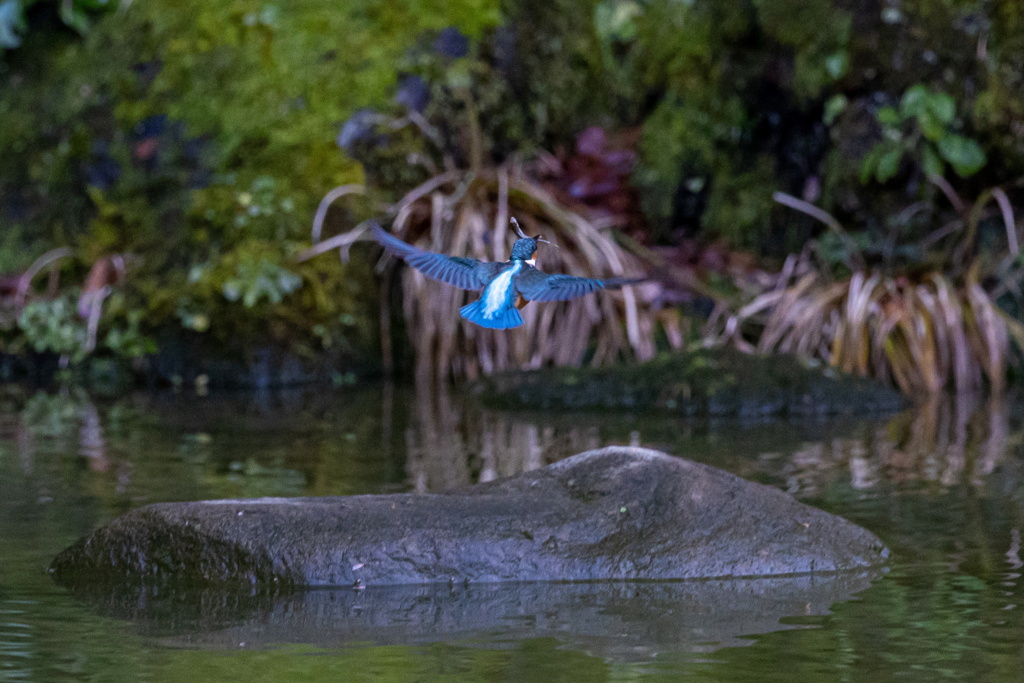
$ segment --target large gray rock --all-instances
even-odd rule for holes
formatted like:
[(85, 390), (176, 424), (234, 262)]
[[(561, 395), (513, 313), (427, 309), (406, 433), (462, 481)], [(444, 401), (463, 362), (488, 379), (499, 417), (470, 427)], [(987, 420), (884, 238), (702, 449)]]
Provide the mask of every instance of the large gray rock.
[(233, 582), (269, 585), (335, 586), (408, 584), (412, 583), (632, 579), (669, 579), (796, 574), (864, 568), (881, 563), (889, 553), (877, 537), (844, 519), (800, 503), (777, 489), (744, 480), (718, 469), (646, 449), (613, 447), (583, 453), (530, 473), (446, 494), (406, 494), (319, 498), (232, 500), (156, 504), (134, 510), (92, 533), (58, 555), (52, 566), (59, 580), (66, 583), (97, 580), (142, 581), (167, 578), (210, 583)]

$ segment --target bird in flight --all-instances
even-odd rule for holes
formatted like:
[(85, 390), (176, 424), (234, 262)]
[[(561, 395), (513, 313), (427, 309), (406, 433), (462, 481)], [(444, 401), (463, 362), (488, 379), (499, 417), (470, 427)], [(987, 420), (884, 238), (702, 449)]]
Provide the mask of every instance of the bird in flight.
[(395, 237), (375, 223), (372, 228), (374, 238), (391, 254), (402, 259), (428, 277), (465, 290), (482, 291), (481, 298), (459, 309), (463, 318), (482, 327), (496, 329), (518, 328), (524, 322), (519, 310), (530, 301), (561, 301), (576, 298), (601, 289), (615, 289), (641, 280), (619, 278), (597, 279), (558, 274), (546, 274), (536, 268), (534, 259), (539, 243), (550, 244), (543, 236), (527, 237), (516, 220), (511, 218), (519, 238), (514, 244), (508, 262), (487, 262), (469, 258), (452, 256), (421, 250)]

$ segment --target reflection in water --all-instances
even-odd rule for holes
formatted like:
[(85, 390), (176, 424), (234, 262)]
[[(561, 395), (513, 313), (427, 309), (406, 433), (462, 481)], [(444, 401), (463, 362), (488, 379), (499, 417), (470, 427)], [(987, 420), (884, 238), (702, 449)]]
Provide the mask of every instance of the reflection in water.
[(99, 413), (94, 403), (85, 396), (80, 405), (79, 415), (81, 420), (80, 433), (80, 443), (79, 454), (87, 459), (90, 469), (101, 472), (107, 471), (110, 465), (109, 459), (106, 452), (106, 441), (103, 436)]
[(524, 417), (516, 413), (485, 410), (473, 404), (471, 398), (463, 396), (454, 397), (446, 390), (439, 391), (421, 384), (415, 392), (412, 419), (406, 431), (406, 466), (411, 490), (417, 492), (437, 492), (537, 469), (572, 454), (609, 445), (609, 441), (602, 437), (599, 419), (585, 419), (573, 425), (557, 427), (534, 416)]
[[(333, 461), (360, 450), (368, 460), (395, 461), (404, 456), (405, 482), (376, 482), (387, 490), (438, 492), (536, 469), (578, 452), (615, 444), (642, 445), (676, 452), (750, 476), (760, 473), (783, 478), (784, 489), (801, 497), (818, 497), (837, 481), (848, 478), (855, 490), (870, 490), (881, 483), (932, 482), (944, 486), (966, 483), (979, 487), (1024, 438), (1009, 409), (1013, 403), (1001, 397), (937, 396), (888, 420), (866, 420), (835, 435), (807, 440), (794, 433), (782, 441), (788, 451), (764, 451), (758, 430), (729, 421), (704, 422), (671, 417), (588, 414), (567, 416), (489, 410), (479, 406), (474, 397), (422, 385), (410, 395), (389, 385), (363, 394), (339, 412), (338, 401), (300, 392), (249, 395), (240, 400), (210, 397), (200, 401), (176, 396), (138, 396), (128, 404), (99, 408), (85, 393), (36, 394), (16, 410), (0, 410), (0, 446), (16, 450), (23, 474), (32, 477), (40, 438), (46, 440), (46, 450), (78, 454), (90, 471), (110, 476), (116, 493), (126, 495), (142, 454), (111, 446), (104, 421), (129, 422), (148, 412), (159, 415), (154, 431), (174, 431), (178, 452), (209, 466), (227, 483), (258, 475), (288, 482), (287, 490), (278, 490), (268, 481), (267, 495), (299, 495), (313, 483), (312, 495), (343, 493), (322, 478), (344, 476)], [(695, 434), (706, 434), (706, 444), (681, 448), (674, 442), (692, 441)], [(226, 495), (246, 495), (224, 485)], [(262, 487), (247, 483), (253, 494)]]
[[(839, 480), (848, 477), (856, 490), (871, 489), (880, 483), (897, 484), (914, 481), (934, 482), (946, 487), (964, 482), (978, 486), (1006, 459), (1009, 452), (1024, 441), (1024, 431), (1018, 426), (1011, 429), (1010, 402), (1003, 397), (960, 396), (942, 395), (886, 420), (869, 419), (837, 436), (789, 444), (790, 452), (747, 452), (767, 465), (751, 469), (750, 464), (728, 467), (750, 475), (761, 469), (775, 477), (781, 460), (786, 490), (800, 497), (817, 497)], [(412, 417), (406, 430), (406, 469), (411, 490), (436, 492), (532, 470), (579, 452), (614, 444), (642, 445), (674, 451), (673, 444), (665, 445), (665, 422), (680, 423), (678, 418), (608, 416), (599, 414), (574, 415), (570, 420), (539, 414), (487, 410), (474, 403), (472, 398), (429, 389), (416, 390)], [(735, 420), (703, 425), (711, 439), (750, 449), (762, 447), (755, 436), (740, 444), (728, 441), (751, 428), (737, 430)], [(713, 445), (703, 452), (681, 451), (690, 457), (721, 466), (709, 452)]]
[(885, 422), (871, 427), (864, 436), (835, 438), (806, 444), (791, 455), (784, 469), (787, 491), (799, 496), (820, 496), (847, 471), (852, 486), (859, 490), (871, 489), (882, 483), (932, 482), (945, 487), (965, 483), (977, 487), (983, 485), (986, 477), (1005, 461), (1012, 448), (1024, 442), (1024, 431), (1019, 427), (1012, 429), (1009, 402), (1000, 396), (981, 397), (972, 396), (933, 396), (928, 401)]
[(451, 641), (471, 642), (478, 646), (503, 647), (520, 639), (550, 637), (567, 646), (615, 660), (648, 660), (663, 652), (709, 652), (724, 647), (750, 644), (752, 635), (796, 628), (779, 620), (792, 616), (828, 615), (830, 606), (866, 589), (882, 572), (874, 570), (825, 575), (755, 579), (665, 582), (548, 583), (403, 586), (373, 588), (362, 591), (331, 589), (305, 591), (273, 596), (218, 589), (177, 591), (104, 588), (76, 595), (104, 615), (132, 621), (138, 630), (156, 638), (163, 646), (225, 649), (256, 648), (292, 643), (329, 647), (352, 645), (418, 644)]
[[(373, 642), (417, 642), (418, 648), (352, 648), (294, 660), (267, 681), (293, 681), (319, 662), (371, 669), (389, 655), (405, 661), (393, 680), (446, 679), (454, 656), (469, 680), (509, 680), (509, 672), (543, 670), (567, 680), (589, 661), (582, 652), (618, 659), (614, 670), (597, 667), (594, 680), (642, 679), (650, 669), (630, 668), (629, 642), (640, 660), (656, 651), (667, 681), (691, 672), (702, 628), (707, 641), (734, 645), (741, 634), (776, 632), (787, 613), (819, 630), (779, 632), (757, 637), (752, 647), (718, 649), (707, 677), (819, 681), (823, 670), (846, 678), (870, 661), (881, 678), (965, 677), (982, 665), (1007, 681), (1024, 668), (1022, 591), (1024, 503), (1021, 414), (1011, 399), (936, 400), (887, 420), (763, 422), (683, 420), (662, 415), (509, 413), (482, 409), (471, 395), (389, 388), (238, 396), (141, 395), (106, 403), (72, 392), (56, 395), (0, 392), (0, 680), (186, 680), (198, 656), (236, 639), (337, 644), (353, 621), (330, 621), (350, 608), (394, 630), (363, 632)], [(697, 459), (813, 499), (880, 534), (894, 551), (891, 574), (822, 618), (830, 598), (813, 600), (809, 612), (796, 596), (764, 610), (738, 602), (759, 595), (754, 585), (738, 583), (733, 598), (674, 594), (700, 585), (550, 588), (568, 599), (539, 589), (473, 588), (473, 593), (427, 592), (397, 603), (411, 615), (437, 615), (433, 628), (407, 636), (377, 593), (300, 594), (236, 605), (227, 597), (196, 593), (200, 611), (168, 596), (146, 598), (155, 611), (132, 612), (131, 604), (92, 597), (81, 603), (53, 584), (42, 570), (60, 549), (124, 511), (152, 501), (273, 495), (323, 495), (442, 490), (531, 470), (585, 449), (632, 442)], [(232, 649), (202, 663), (220, 668), (215, 680), (253, 680), (269, 660)], [(715, 608), (731, 604), (762, 620), (718, 629)], [(192, 651), (152, 647), (154, 636), (161, 643), (204, 648)], [(140, 619), (134, 626), (99, 616), (95, 612)], [(589, 620), (607, 630), (594, 633), (573, 625)], [(432, 642), (461, 644), (456, 649), (430, 649)], [(464, 630), (478, 645), (467, 649), (458, 629)], [(300, 620), (308, 622), (310, 638), (302, 641)], [(489, 633), (478, 619), (497, 617)], [(630, 638), (610, 636), (618, 628)]]

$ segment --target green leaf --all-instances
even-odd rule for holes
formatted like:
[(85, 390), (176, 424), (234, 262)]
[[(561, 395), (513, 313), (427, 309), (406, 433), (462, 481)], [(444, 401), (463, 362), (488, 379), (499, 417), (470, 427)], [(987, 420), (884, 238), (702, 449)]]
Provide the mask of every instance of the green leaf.
[(948, 126), (939, 119), (929, 110), (925, 110), (917, 115), (918, 126), (926, 139), (933, 142), (937, 142), (948, 134)]
[(446, 85), (451, 88), (457, 90), (471, 87), (473, 83), (472, 64), (470, 60), (463, 58), (454, 60), (447, 70), (445, 74)]
[(240, 283), (236, 280), (231, 280), (224, 283), (222, 287), (222, 293), (226, 299), (233, 302), (237, 301), (241, 298), (242, 294)]
[(904, 94), (901, 100), (900, 110), (904, 117), (916, 116), (927, 108), (926, 101), (931, 94), (927, 87), (922, 84), (917, 84), (908, 89)]
[(938, 141), (938, 148), (942, 158), (949, 162), (956, 173), (962, 177), (967, 177), (979, 171), (987, 162), (987, 156), (978, 143), (971, 139), (958, 135), (947, 135)]
[(845, 50), (839, 50), (828, 55), (825, 59), (825, 69), (828, 74), (833, 80), (837, 80), (846, 73), (849, 61), (848, 54)]
[(823, 120), (826, 125), (831, 125), (835, 120), (846, 108), (848, 104), (848, 100), (846, 96), (842, 94), (836, 94), (831, 97), (825, 102), (823, 114)]
[(595, 8), (594, 15), (594, 21), (596, 32), (605, 42), (612, 40), (623, 42), (629, 42), (635, 39), (638, 27), (636, 19), (643, 14), (643, 9), (639, 3), (631, 1), (623, 2), (615, 0), (606, 0)]
[(922, 167), (926, 174), (935, 175), (942, 175), (945, 168), (945, 164), (939, 154), (932, 145), (926, 144), (923, 149)]
[(84, 35), (89, 27), (89, 18), (84, 9), (76, 3), (72, 2), (61, 2), (59, 12), (61, 19), (67, 26)]
[(898, 126), (902, 123), (903, 119), (897, 110), (892, 107), (883, 107), (876, 113), (877, 120), (882, 124), (886, 126), (894, 127)]
[(20, 0), (6, 0), (0, 3), (0, 48), (5, 49), (17, 48), (21, 43), (21, 37), (17, 34), (25, 29), (25, 20)]
[(859, 174), (859, 179), (862, 184), (868, 183), (874, 175), (876, 170), (879, 158), (883, 151), (883, 145), (877, 145), (866, 154), (861, 163)]
[(925, 105), (928, 112), (942, 123), (948, 125), (953, 122), (956, 112), (956, 106), (954, 98), (950, 95), (946, 93), (938, 92), (940, 93), (931, 93), (925, 101)]
[(899, 169), (900, 162), (903, 156), (903, 150), (899, 147), (893, 147), (880, 155), (875, 172), (875, 179), (880, 183), (884, 183), (890, 180), (896, 175)]

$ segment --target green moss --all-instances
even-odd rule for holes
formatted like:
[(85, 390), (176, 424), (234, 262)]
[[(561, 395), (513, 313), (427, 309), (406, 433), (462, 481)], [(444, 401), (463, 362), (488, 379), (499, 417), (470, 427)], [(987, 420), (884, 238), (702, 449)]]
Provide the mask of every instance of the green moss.
[[(679, 3), (667, 1), (651, 3), (639, 20), (634, 50), (640, 53), (641, 77), (648, 88), (665, 91), (652, 115), (643, 123), (642, 166), (636, 178), (645, 191), (645, 211), (654, 226), (668, 227), (670, 221), (702, 226), (707, 236), (727, 238), (735, 246), (757, 246), (771, 227), (771, 191), (782, 187), (786, 174), (807, 172), (813, 160), (794, 158), (785, 145), (786, 128), (811, 116), (821, 95), (847, 71), (851, 15), (828, 2)], [(779, 120), (784, 116), (794, 117), (791, 123)], [(813, 141), (813, 130), (802, 133)]]
[(506, 408), (534, 410), (627, 409), (643, 412), (654, 411), (700, 416), (756, 416), (883, 412), (898, 409), (901, 404), (900, 394), (873, 381), (840, 374), (830, 369), (809, 365), (791, 356), (758, 357), (723, 348), (660, 357), (650, 362), (628, 366), (595, 369), (561, 368), (498, 375), (479, 382), (476, 389), (487, 403)]
[(20, 49), (7, 53), (0, 67), (0, 147), (11, 152), (0, 157), (0, 202), (13, 226), (0, 250), (0, 262), (13, 270), (27, 265), (20, 253), (64, 245), (74, 246), (78, 265), (67, 269), (72, 280), (83, 277), (91, 262), (113, 253), (137, 254), (123, 287), (122, 312), (108, 314), (104, 326), (127, 310), (143, 310), (142, 326), (161, 335), (184, 328), (229, 351), (266, 343), (286, 345), (307, 354), (327, 349), (369, 349), (373, 339), (373, 277), (365, 263), (344, 267), (331, 255), (300, 264), (292, 257), (309, 243), (312, 217), (322, 194), (338, 184), (362, 181), (362, 167), (339, 150), (335, 142), (340, 124), (359, 107), (379, 106), (391, 98), (401, 57), (422, 32), (452, 25), (473, 36), (498, 22), (497, 3), (486, 0), (430, 1), (390, 4), (312, 0), (278, 4), (249, 0), (212, 4), (188, 0), (183, 3), (135, 3), (98, 19), (83, 38), (42, 31), (29, 33)]
[[(817, 203), (875, 244), (891, 239), (898, 212), (916, 201), (926, 204), (902, 238), (921, 239), (948, 220), (945, 201), (924, 178), (926, 173), (942, 173), (966, 196), (1024, 175), (1024, 79), (1024, 46), (1019, 29), (1024, 23), (1019, 3), (936, 0), (920, 0), (879, 7), (829, 0), (809, 2), (753, 0), (735, 3), (653, 1), (630, 19), (636, 28), (619, 63), (633, 65), (633, 84), (654, 104), (643, 121), (642, 164), (635, 178), (644, 191), (644, 208), (654, 230), (683, 227), (690, 233), (779, 256), (799, 249), (823, 227), (772, 206), (772, 192), (782, 191)], [(883, 121), (884, 114), (923, 93), (942, 111), (906, 111), (899, 121)], [(857, 175), (860, 168), (876, 182), (866, 188)]]
[[(281, 344), (304, 349), (373, 347), (372, 276), (365, 262), (343, 267), (329, 257), (299, 266), (292, 257), (308, 243), (311, 217), (326, 190), (376, 174), (373, 200), (347, 203), (328, 215), (327, 234), (377, 210), (377, 199), (392, 199), (429, 173), (408, 160), (425, 143), (412, 131), (395, 131), (365, 167), (337, 149), (338, 127), (360, 108), (392, 110), (400, 72), (424, 76), (433, 90), (426, 116), (436, 122), (454, 164), (472, 157), (475, 130), (487, 161), (568, 148), (584, 126), (642, 127), (636, 180), (653, 239), (668, 239), (675, 229), (775, 256), (798, 250), (823, 230), (819, 224), (776, 207), (771, 194), (781, 190), (813, 201), (840, 218), (860, 244), (911, 244), (945, 222), (945, 202), (923, 178), (923, 171), (947, 170), (964, 197), (1024, 174), (1024, 12), (1014, 0), (912, 0), (881, 9), (832, 0), (746, 0), (726, 4), (709, 0), (419, 0), (404, 3), (234, 0), (216, 3), (184, 2), (125, 3), (122, 11), (95, 16), (82, 34), (33, 28), (0, 62), (0, 221), (0, 271), (18, 271), (49, 247), (72, 245), (77, 259), (64, 276), (80, 284), (91, 263), (114, 252), (140, 255), (122, 288), (123, 307), (102, 322), (111, 329), (139, 309), (141, 333), (167, 335), (184, 329), (221, 345)], [(920, 91), (929, 93), (942, 111), (940, 136), (919, 114), (887, 125), (882, 112)], [(465, 57), (438, 54), (433, 41), (450, 25), (472, 39)], [(896, 135), (921, 139), (894, 150), (878, 143)], [(923, 199), (928, 207), (898, 224), (902, 209)], [(866, 163), (875, 182), (865, 187), (857, 176)]]

